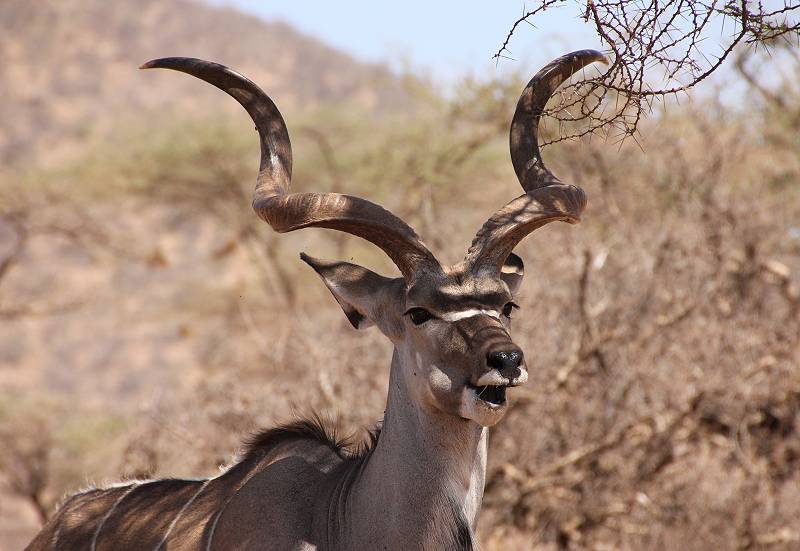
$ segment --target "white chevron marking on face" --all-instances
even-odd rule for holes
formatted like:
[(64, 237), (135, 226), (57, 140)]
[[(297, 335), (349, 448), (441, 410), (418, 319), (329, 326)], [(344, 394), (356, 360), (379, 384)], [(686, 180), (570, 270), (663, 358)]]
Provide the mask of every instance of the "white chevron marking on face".
[(487, 315), (499, 319), (500, 315), (498, 312), (490, 310), (476, 309), (469, 309), (465, 310), (445, 313), (440, 316), (443, 321), (454, 322), (463, 319), (480, 315)]

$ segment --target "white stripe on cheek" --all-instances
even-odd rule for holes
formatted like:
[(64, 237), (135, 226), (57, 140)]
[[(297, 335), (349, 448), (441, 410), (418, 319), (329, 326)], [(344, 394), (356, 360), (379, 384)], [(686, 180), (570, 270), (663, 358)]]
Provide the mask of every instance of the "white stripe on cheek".
[(499, 319), (500, 315), (498, 312), (490, 310), (472, 309), (446, 313), (440, 316), (443, 321), (454, 322), (463, 319), (480, 315), (487, 315)]

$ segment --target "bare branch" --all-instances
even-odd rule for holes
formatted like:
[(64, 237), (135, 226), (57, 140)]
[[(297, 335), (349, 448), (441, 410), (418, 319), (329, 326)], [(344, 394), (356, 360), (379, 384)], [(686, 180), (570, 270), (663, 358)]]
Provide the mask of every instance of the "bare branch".
[[(784, 0), (781, 7), (743, 0), (709, 1), (678, 0), (652, 1), (587, 0), (575, 3), (580, 7), (580, 17), (593, 26), (600, 40), (607, 46), (614, 61), (605, 72), (595, 77), (579, 79), (563, 88), (558, 102), (547, 113), (558, 121), (558, 134), (542, 145), (599, 132), (622, 139), (634, 135), (641, 120), (652, 109), (653, 101), (686, 92), (713, 74), (731, 58), (737, 47), (744, 46), (754, 49), (760, 46), (768, 48), (777, 43), (796, 43), (800, 35), (800, 3)], [(512, 26), (505, 40), (493, 58), (503, 57), (515, 32), (522, 22), (529, 23), (550, 7), (563, 4), (565, 0), (543, 0), (536, 8), (526, 11)], [(710, 44), (719, 39), (721, 51), (715, 55)]]

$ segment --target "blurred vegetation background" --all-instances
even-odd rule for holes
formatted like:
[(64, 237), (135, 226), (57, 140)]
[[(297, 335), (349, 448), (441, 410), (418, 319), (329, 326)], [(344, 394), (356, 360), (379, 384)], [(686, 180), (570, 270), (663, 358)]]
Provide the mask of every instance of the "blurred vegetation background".
[[(385, 401), (390, 346), (375, 330), (356, 334), (298, 252), (362, 263), (388, 275), (397, 272), (379, 250), (354, 238), (314, 229), (278, 237), (256, 219), (249, 205), (259, 154), (251, 123), (228, 98), (184, 76), (133, 72), (143, 60), (173, 53), (216, 59), (248, 73), (274, 97), (287, 119), (295, 153), (294, 189), (345, 192), (374, 199), (408, 221), (445, 262), (459, 260), (483, 219), (520, 192), (508, 157), (507, 127), (526, 74), (499, 80), (464, 79), (453, 94), (443, 94), (423, 79), (359, 63), (285, 27), (193, 2), (135, 2), (138, 18), (122, 18), (98, 0), (31, 6), (20, 0), (0, 5), (0, 19), (16, 32), (0, 39), (0, 79), (3, 86), (0, 191), (0, 550), (22, 549), (65, 493), (126, 477), (214, 475), (251, 431), (314, 410), (353, 430), (379, 420)], [(591, 201), (580, 226), (552, 225), (524, 242), (516, 251), (526, 259), (527, 274), (513, 331), (531, 363), (531, 378), (504, 421), (492, 431), (488, 483), (478, 536), (487, 550), (796, 549), (800, 546), (800, 99), (798, 52), (787, 50), (785, 78), (747, 80), (739, 104), (726, 106), (712, 94), (658, 112), (642, 126), (638, 143), (586, 139), (549, 146), (544, 153), (556, 174), (585, 188)], [(277, 65), (267, 52), (247, 46), (276, 39), (291, 61)], [(752, 57), (746, 67), (768, 69), (769, 58)], [(219, 30), (199, 40), (194, 24)], [(179, 25), (182, 34), (160, 32), (162, 22)]]

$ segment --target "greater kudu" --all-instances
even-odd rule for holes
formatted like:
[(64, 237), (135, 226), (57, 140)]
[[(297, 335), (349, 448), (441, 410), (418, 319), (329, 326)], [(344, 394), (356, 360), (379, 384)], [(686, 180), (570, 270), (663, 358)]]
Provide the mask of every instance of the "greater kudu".
[(297, 550), (473, 550), (473, 533), (483, 494), (487, 449), (487, 428), (498, 422), (507, 410), (506, 389), (528, 380), (522, 352), (509, 336), (509, 321), (523, 273), (523, 262), (511, 250), (534, 229), (556, 220), (577, 223), (586, 203), (584, 192), (577, 186), (563, 184), (544, 166), (538, 146), (538, 122), (547, 100), (565, 79), (593, 61), (605, 61), (600, 52), (584, 50), (558, 58), (535, 75), (522, 92), (510, 129), (511, 158), (524, 193), (493, 214), (479, 230), (461, 264), (443, 267), (405, 222), (376, 204), (357, 197), (330, 193), (289, 193), (292, 165), (290, 141), (283, 118), (270, 98), (250, 80), (221, 65), (191, 58), (166, 58), (147, 62), (142, 68), (173, 68), (207, 81), (233, 96), (251, 115), (260, 137), (261, 161), (253, 204), (255, 211), (279, 233), (314, 226), (335, 229), (367, 239), (385, 251), (403, 275), (390, 279), (354, 264), (301, 257), (319, 274), (354, 327), (361, 329), (374, 324), (394, 345), (385, 415), (380, 432), (374, 432), (371, 444), (355, 450), (335, 440), (319, 421), (303, 421), (265, 431), (251, 441), (240, 461), (218, 477), (205, 480), (140, 481), (81, 493), (70, 497), (27, 549), (34, 550), (164, 549), (179, 550), (244, 549)]

